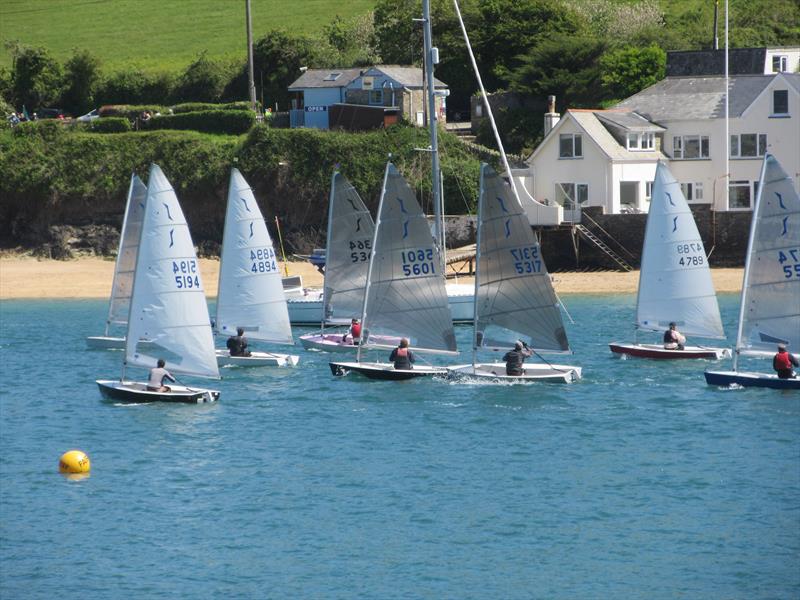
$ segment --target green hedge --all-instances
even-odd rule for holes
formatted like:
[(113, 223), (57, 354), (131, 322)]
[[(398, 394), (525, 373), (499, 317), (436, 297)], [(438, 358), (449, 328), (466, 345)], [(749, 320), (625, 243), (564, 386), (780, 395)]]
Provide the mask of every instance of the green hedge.
[(171, 129), (176, 130), (193, 130), (208, 133), (239, 135), (248, 132), (256, 123), (256, 116), (252, 111), (232, 110), (211, 110), (207, 111), (200, 111), (154, 117), (148, 121), (140, 124), (143, 130)]
[(131, 131), (131, 121), (126, 117), (107, 117), (96, 119), (87, 123), (87, 130), (96, 133), (122, 133)]
[(110, 117), (125, 117), (131, 120), (135, 120), (136, 118), (140, 117), (143, 112), (147, 111), (152, 114), (159, 113), (165, 114), (169, 112), (169, 108), (161, 105), (107, 105), (100, 108), (99, 114), (101, 118)]
[(228, 103), (219, 104), (211, 103), (193, 102), (178, 104), (171, 107), (174, 114), (179, 114), (191, 112), (225, 110), (250, 110), (250, 103), (247, 101), (239, 101)]

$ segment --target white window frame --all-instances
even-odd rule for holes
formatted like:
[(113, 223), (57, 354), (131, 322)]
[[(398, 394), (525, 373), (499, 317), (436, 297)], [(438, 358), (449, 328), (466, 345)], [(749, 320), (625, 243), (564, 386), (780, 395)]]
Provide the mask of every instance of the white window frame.
[(685, 198), (688, 203), (704, 203), (703, 182), (681, 182), (680, 185), (681, 190)]
[[(789, 102), (788, 89), (783, 89), (781, 90), (773, 90), (772, 105), (772, 115), (779, 116), (789, 116)], [(786, 112), (778, 112), (776, 109), (776, 96), (780, 93), (785, 95)]]
[[(730, 182), (728, 189), (729, 210), (734, 211), (739, 211), (752, 210), (753, 204), (753, 189), (752, 182), (748, 180), (734, 180)], [(730, 202), (733, 197), (731, 192), (735, 189), (746, 190), (748, 195), (748, 206), (735, 206)]]
[(651, 132), (643, 133), (640, 145), (642, 150), (647, 151), (651, 151), (655, 149), (655, 133)]
[(772, 73), (786, 72), (788, 69), (788, 55), (772, 55)]
[[(568, 134), (559, 134), (559, 146), (558, 150), (559, 154), (559, 159), (583, 159), (582, 144), (582, 134), (576, 133), (570, 133)], [(571, 141), (571, 154), (562, 154), (562, 142), (567, 141), (568, 137)], [(579, 146), (579, 154), (576, 150), (576, 146)]]
[[(767, 134), (755, 133), (743, 133), (741, 134), (732, 134), (730, 137), (730, 158), (746, 158), (744, 159), (763, 157), (767, 151), (768, 143)], [(756, 148), (756, 155), (742, 155), (741, 150), (742, 145), (741, 140), (741, 136), (755, 136)]]
[[(556, 204), (560, 204), (565, 210), (575, 210), (588, 203), (588, 183), (580, 182), (568, 182), (558, 183), (555, 183), (555, 194), (554, 196)], [(567, 201), (561, 202), (558, 201), (561, 195), (566, 197)], [(584, 198), (576, 200), (576, 196), (581, 197), (583, 194)], [(568, 193), (568, 188), (571, 188), (571, 193)]]
[(652, 199), (652, 197), (653, 181), (646, 181), (645, 184), (645, 201), (649, 203)]
[[(710, 140), (709, 136), (701, 135), (685, 135), (681, 136), (673, 136), (673, 160), (708, 160), (710, 157)], [(694, 142), (695, 140), (698, 145), (698, 151), (699, 155), (695, 157), (685, 157), (687, 142)]]

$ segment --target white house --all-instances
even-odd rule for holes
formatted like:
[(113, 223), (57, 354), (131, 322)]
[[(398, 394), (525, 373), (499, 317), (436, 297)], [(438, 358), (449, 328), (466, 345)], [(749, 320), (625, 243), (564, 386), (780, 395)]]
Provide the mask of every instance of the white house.
[[(567, 208), (577, 206), (602, 206), (606, 213), (647, 211), (656, 162), (664, 159), (682, 186), (688, 202), (707, 205), (718, 211), (752, 209), (764, 152), (773, 153), (800, 187), (800, 74), (780, 72), (771, 75), (737, 75), (729, 78), (729, 139), (725, 140), (725, 79), (719, 76), (669, 77), (620, 103), (613, 110), (568, 110), (560, 121), (552, 114), (546, 116), (546, 122), (555, 124), (528, 160), (532, 174), (531, 193), (539, 201), (555, 202)], [(730, 181), (726, 191), (726, 151), (729, 159)], [(577, 216), (565, 211), (565, 220)]]

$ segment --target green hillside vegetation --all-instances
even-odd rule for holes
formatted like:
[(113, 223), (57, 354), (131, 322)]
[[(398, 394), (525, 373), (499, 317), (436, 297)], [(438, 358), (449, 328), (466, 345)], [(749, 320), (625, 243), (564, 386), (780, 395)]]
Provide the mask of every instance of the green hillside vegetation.
[[(116, 0), (105, 2), (89, 0), (4, 0), (0, 4), (0, 40), (4, 43), (15, 40), (29, 46), (46, 47), (52, 55), (64, 61), (75, 48), (86, 49), (99, 58), (105, 70), (114, 71), (127, 67), (136, 67), (151, 71), (169, 71), (182, 69), (202, 51), (217, 59), (240, 59), (246, 55), (245, 2), (230, 0), (182, 0), (175, 2), (163, 2), (135, 0)], [(327, 0), (251, 0), (254, 37), (260, 37), (268, 30), (282, 28), (293, 32), (309, 34), (317, 33), (337, 15), (345, 19), (368, 12), (374, 4), (374, 0), (349, 0), (342, 2)], [(10, 67), (12, 59), (11, 52), (4, 50), (0, 55), (0, 66)]]

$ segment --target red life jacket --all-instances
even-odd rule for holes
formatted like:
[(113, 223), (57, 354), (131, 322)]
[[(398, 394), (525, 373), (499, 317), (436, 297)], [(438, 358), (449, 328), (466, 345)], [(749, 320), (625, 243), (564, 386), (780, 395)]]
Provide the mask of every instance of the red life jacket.
[(355, 338), (360, 338), (361, 336), (361, 327), (360, 323), (356, 323), (351, 325), (351, 333), (354, 339)]
[(781, 370), (792, 370), (792, 365), (789, 356), (789, 352), (778, 352), (775, 356), (773, 365), (776, 371)]
[(408, 355), (408, 348), (402, 347), (398, 347), (396, 350), (396, 355), (398, 358), (403, 357), (407, 357)]

